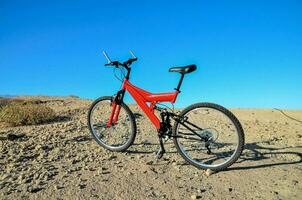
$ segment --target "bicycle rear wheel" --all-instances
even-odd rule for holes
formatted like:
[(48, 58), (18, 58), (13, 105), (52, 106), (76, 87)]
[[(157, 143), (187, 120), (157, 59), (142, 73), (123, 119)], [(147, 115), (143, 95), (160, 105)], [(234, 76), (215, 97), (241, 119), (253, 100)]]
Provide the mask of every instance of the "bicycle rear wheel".
[(190, 106), (183, 110), (180, 115), (182, 121), (176, 121), (173, 128), (174, 142), (178, 151), (185, 160), (198, 168), (205, 169), (210, 169), (218, 171), (226, 168), (233, 164), (239, 157), (243, 151), (244, 141), (244, 133), (241, 125), (237, 118), (228, 110), (225, 108), (216, 104), (208, 103), (198, 103)]
[(88, 117), (88, 126), (91, 133), (98, 144), (107, 149), (113, 151), (124, 151), (132, 145), (135, 139), (136, 135), (136, 126), (135, 119), (133, 114), (126, 104), (121, 103), (121, 108), (118, 119), (117, 124), (107, 127), (107, 123), (112, 109), (112, 104), (113, 98), (109, 96), (104, 96), (106, 97), (101, 97), (94, 101), (91, 106), (89, 110)]

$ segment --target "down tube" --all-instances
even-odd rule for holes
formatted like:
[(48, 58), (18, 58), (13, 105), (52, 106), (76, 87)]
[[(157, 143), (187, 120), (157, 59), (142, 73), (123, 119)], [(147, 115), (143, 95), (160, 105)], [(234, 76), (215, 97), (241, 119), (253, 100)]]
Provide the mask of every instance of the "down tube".
[(147, 105), (146, 102), (140, 94), (134, 89), (131, 86), (127, 85), (126, 84), (126, 88), (134, 99), (151, 121), (155, 126), (158, 129), (160, 129), (160, 121), (157, 117), (150, 109)]

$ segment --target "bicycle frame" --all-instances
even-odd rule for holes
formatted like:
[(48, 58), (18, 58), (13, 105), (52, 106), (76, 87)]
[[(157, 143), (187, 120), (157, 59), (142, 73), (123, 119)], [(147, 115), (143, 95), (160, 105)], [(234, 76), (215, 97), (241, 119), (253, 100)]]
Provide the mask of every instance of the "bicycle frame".
[(121, 107), (119, 102), (122, 101), (125, 91), (128, 91), (130, 94), (134, 99), (139, 106), (158, 130), (160, 129), (160, 121), (158, 117), (154, 114), (154, 110), (156, 103), (161, 102), (169, 102), (174, 103), (179, 93), (179, 89), (174, 92), (164, 93), (151, 93), (140, 88), (130, 83), (128, 79), (126, 77), (123, 82), (121, 91), (122, 95), (121, 100), (120, 98), (117, 102), (117, 99), (119, 95), (117, 95), (113, 101), (112, 105), (112, 109), (107, 126), (108, 127), (112, 126), (112, 125), (117, 123)]

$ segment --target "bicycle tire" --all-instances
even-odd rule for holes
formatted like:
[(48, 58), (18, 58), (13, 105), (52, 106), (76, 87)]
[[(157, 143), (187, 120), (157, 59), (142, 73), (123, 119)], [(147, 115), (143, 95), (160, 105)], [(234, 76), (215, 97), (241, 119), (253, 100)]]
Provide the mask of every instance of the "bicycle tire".
[[(113, 98), (112, 96), (104, 96), (95, 100), (91, 105), (89, 109), (88, 116), (88, 125), (90, 132), (98, 144), (104, 148), (111, 151), (121, 152), (127, 150), (133, 143), (135, 139), (137, 131), (135, 118), (132, 112), (128, 106), (124, 103), (122, 101), (121, 105), (121, 109), (125, 109), (124, 110), (129, 117), (131, 127), (131, 131), (129, 133), (129, 137), (125, 143), (126, 144), (124, 144), (120, 146), (114, 146), (106, 144), (104, 141), (102, 141), (93, 129), (91, 122), (92, 122), (92, 116), (94, 109), (96, 106), (98, 104), (103, 101), (110, 101), (112, 104)], [(108, 121), (108, 116), (104, 116), (106, 121), (107, 119)]]
[(176, 121), (173, 127), (172, 131), (174, 143), (177, 149), (177, 150), (184, 159), (190, 164), (200, 169), (210, 169), (214, 171), (220, 171), (225, 169), (237, 161), (237, 160), (240, 156), (244, 148), (244, 132), (242, 127), (239, 121), (232, 112), (231, 112), (225, 108), (219, 105), (211, 103), (197, 103), (192, 105), (191, 105), (184, 109), (180, 114), (181, 117), (185, 116), (189, 112), (198, 108), (208, 108), (216, 110), (222, 113), (227, 116), (229, 120), (231, 120), (235, 127), (236, 127), (238, 138), (238, 144), (236, 150), (228, 161), (220, 165), (216, 166), (207, 166), (204, 164), (199, 164), (195, 161), (188, 157), (188, 156), (181, 147), (178, 141), (177, 136), (180, 134), (176, 133), (180, 123)]

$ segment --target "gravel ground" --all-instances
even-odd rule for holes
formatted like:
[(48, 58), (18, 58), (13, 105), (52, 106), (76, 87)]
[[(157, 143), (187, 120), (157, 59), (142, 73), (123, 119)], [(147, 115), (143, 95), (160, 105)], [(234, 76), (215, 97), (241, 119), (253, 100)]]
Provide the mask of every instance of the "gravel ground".
[[(277, 110), (243, 109), (231, 109), (241, 122), (245, 131), (246, 141), (245, 149), (240, 159), (227, 170), (211, 174), (187, 164), (177, 152), (172, 141), (166, 142), (167, 153), (158, 163), (153, 163), (158, 146), (156, 130), (135, 105), (129, 106), (136, 115), (138, 133), (134, 144), (126, 153), (116, 153), (105, 150), (95, 142), (89, 132), (86, 122), (87, 111), (91, 101), (68, 97), (20, 97), (18, 98), (39, 99), (55, 110), (59, 118), (50, 124), (9, 128), (0, 127), (0, 199), (124, 199), (283, 199), (302, 199), (302, 124), (287, 117)], [(302, 120), (302, 110), (284, 110), (285, 113), (297, 119)]]

